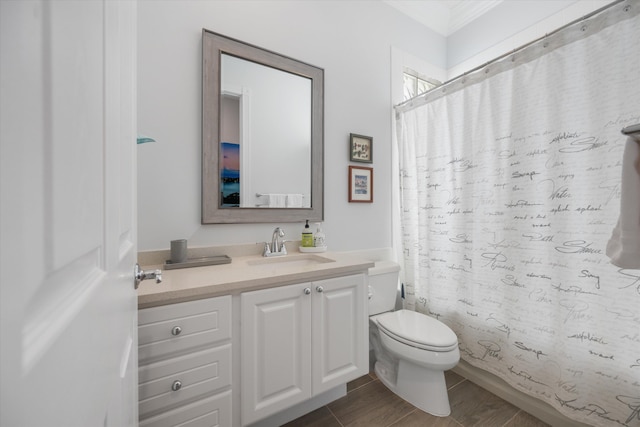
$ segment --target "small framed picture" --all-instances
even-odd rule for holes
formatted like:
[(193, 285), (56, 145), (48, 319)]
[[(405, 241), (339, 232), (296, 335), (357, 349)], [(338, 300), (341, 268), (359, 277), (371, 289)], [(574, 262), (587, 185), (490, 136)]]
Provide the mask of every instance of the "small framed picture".
[(349, 166), (349, 202), (354, 202), (373, 203), (373, 168), (367, 167)]
[(352, 133), (350, 136), (350, 161), (368, 163), (373, 163), (372, 154), (372, 137), (354, 134)]

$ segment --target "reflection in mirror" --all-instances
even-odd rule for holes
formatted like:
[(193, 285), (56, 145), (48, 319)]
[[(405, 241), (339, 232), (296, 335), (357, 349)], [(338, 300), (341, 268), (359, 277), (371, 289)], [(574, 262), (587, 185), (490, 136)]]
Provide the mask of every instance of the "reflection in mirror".
[(311, 192), (311, 79), (286, 72), (222, 53), (221, 60), (220, 140), (221, 207), (266, 208), (289, 207), (298, 208), (309, 207)]
[(207, 31), (203, 29), (203, 168), (202, 191), (202, 223), (288, 222), (308, 220), (323, 221), (323, 70), (278, 54)]

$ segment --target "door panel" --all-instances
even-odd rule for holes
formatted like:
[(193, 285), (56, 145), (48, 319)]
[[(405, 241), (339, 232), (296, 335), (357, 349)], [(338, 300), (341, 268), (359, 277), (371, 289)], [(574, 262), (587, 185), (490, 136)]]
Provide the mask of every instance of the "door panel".
[(58, 1), (0, 2), (1, 30), (1, 125), (2, 263), (1, 272), (2, 347), (1, 425), (100, 426), (134, 426), (137, 419), (137, 377), (136, 294), (133, 287), (133, 267), (136, 257), (135, 189), (135, 43), (136, 29), (135, 2), (86, 1)]

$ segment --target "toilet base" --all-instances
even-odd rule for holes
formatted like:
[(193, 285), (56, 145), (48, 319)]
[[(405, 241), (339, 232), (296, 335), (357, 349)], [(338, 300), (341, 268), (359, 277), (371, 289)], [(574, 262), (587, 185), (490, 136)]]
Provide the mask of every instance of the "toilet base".
[(397, 378), (395, 385), (390, 379), (385, 364), (376, 361), (374, 370), (382, 383), (393, 392), (414, 406), (432, 415), (440, 417), (445, 417), (451, 414), (446, 384), (444, 376), (444, 371), (436, 371), (427, 369), (401, 359), (398, 361)]

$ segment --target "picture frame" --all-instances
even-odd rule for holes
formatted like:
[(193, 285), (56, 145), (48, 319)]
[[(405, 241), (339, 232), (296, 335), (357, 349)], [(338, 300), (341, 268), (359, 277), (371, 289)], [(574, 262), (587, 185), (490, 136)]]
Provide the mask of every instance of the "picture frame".
[(353, 166), (349, 166), (349, 202), (372, 203), (373, 201), (373, 168), (369, 167)]
[(357, 162), (368, 163), (372, 163), (373, 161), (372, 151), (373, 147), (373, 138), (367, 136), (350, 133), (350, 161)]
[(240, 144), (228, 142), (220, 142), (220, 164), (219, 168), (220, 174), (219, 180), (220, 184), (220, 208), (233, 207), (239, 207), (241, 198), (240, 189)]

